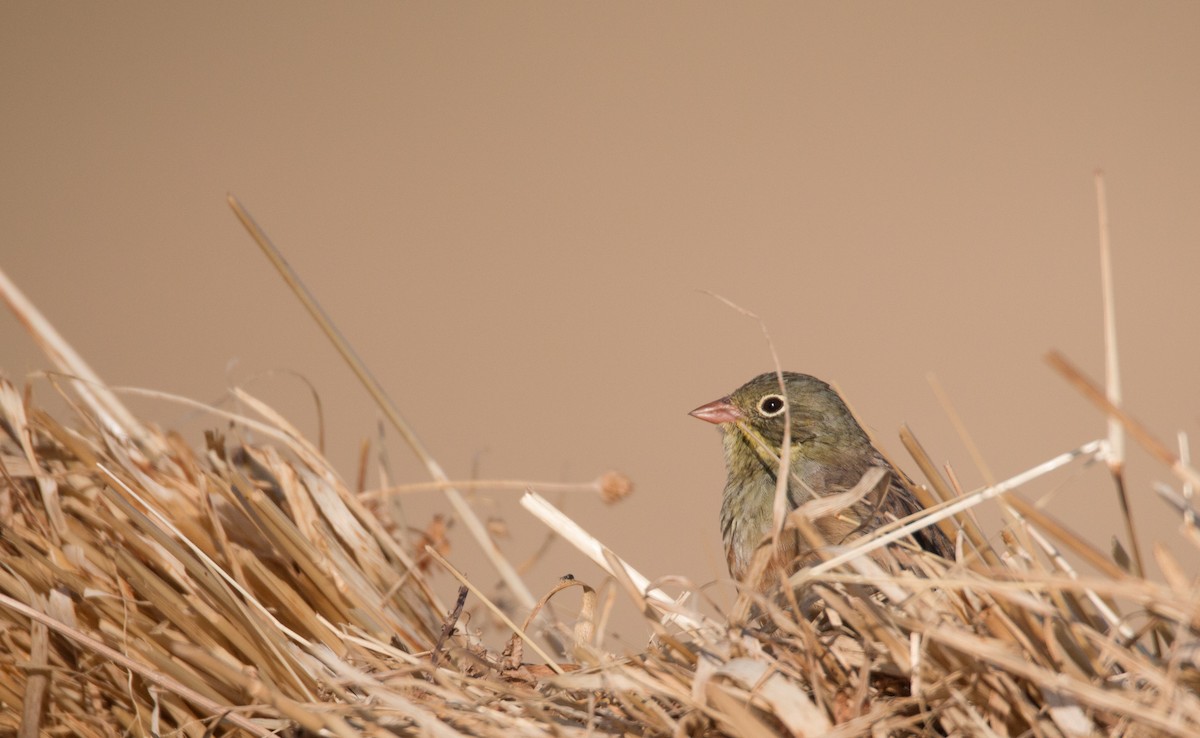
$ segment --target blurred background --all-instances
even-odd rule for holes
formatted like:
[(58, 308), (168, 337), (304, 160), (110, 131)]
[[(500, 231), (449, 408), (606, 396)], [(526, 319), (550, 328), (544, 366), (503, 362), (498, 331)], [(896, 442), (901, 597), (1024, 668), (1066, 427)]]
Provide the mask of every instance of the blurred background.
[[(1095, 169), (1107, 172), (1126, 407), (1166, 442), (1197, 430), (1200, 351), (1194, 337), (1200, 267), (1200, 3), (951, 4), (627, 4), (504, 3), (101, 5), (9, 2), (0, 6), (0, 265), (106, 381), (216, 402), (234, 385), (265, 399), (315, 438), (318, 418), (302, 375), (322, 398), (329, 456), (352, 484), (362, 441), (377, 441), (378, 412), (230, 212), (225, 196), (236, 194), (292, 262), (452, 477), (584, 482), (611, 468), (631, 476), (636, 494), (612, 507), (589, 495), (547, 495), (648, 576), (684, 575), (727, 603), (730, 593), (716, 522), (724, 472), (717, 432), (686, 413), (773, 366), (760, 325), (704, 293), (717, 292), (763, 318), (785, 367), (835, 382), (886, 450), (912, 472), (896, 430), (908, 422), (937, 461), (950, 463), (966, 489), (1011, 475), (1105, 433), (1104, 417), (1044, 363), (1044, 353), (1057, 348), (1097, 379), (1103, 376)], [(1123, 528), (1107, 470), (1073, 466), (1021, 491), (1105, 550)], [(1175, 544), (1177, 521), (1150, 486), (1173, 475), (1133, 447), (1129, 487), (1145, 553), (1161, 539), (1196, 573), (1196, 552)], [(547, 532), (506, 491), (474, 494), (479, 513), (508, 525), (500, 546), (519, 563), (541, 547)], [(50, 366), (8, 312), (0, 316), (0, 369), (15, 382)], [(198, 444), (221, 421), (169, 403), (130, 398), (129, 406)], [(597, 585), (602, 574), (558, 541), (526, 577), (536, 595), (566, 572)], [(486, 589), (498, 579), (460, 525), (451, 527), (452, 559)], [(449, 510), (440, 492), (406, 495), (402, 503), (414, 528)], [(386, 451), (395, 483), (428, 478), (393, 432)], [(987, 467), (978, 465), (931, 387), (932, 376), (953, 403)], [(614, 641), (637, 649), (644, 634), (628, 631), (632, 607), (619, 602)], [(997, 536), (1004, 521), (985, 505), (985, 530)], [(53, 388), (35, 379), (35, 397), (51, 404)]]

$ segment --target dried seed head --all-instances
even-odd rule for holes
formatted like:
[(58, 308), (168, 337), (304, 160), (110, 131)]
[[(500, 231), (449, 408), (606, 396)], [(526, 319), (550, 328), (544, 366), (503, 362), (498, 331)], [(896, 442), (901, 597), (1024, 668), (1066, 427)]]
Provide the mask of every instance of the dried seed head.
[(633, 483), (626, 475), (615, 471), (607, 471), (597, 481), (602, 498), (607, 504), (612, 504), (630, 495), (633, 490)]

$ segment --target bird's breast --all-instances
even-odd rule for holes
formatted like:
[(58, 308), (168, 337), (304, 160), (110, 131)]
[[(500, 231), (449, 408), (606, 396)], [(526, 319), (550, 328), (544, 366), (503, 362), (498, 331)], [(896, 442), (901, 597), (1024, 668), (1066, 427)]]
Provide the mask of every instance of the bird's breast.
[(742, 578), (757, 547), (769, 535), (772, 523), (775, 482), (772, 475), (763, 472), (755, 474), (730, 475), (725, 489), (721, 507), (721, 530), (731, 574), (738, 579)]

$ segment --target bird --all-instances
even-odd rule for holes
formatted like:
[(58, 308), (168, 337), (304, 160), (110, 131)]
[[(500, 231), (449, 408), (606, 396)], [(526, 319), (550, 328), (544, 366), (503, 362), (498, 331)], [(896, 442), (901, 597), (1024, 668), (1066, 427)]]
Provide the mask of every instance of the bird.
[[(780, 577), (816, 560), (810, 540), (798, 535), (781, 536), (770, 567), (752, 567), (756, 551), (770, 538), (774, 517), (774, 503), (786, 426), (790, 426), (787, 502), (789, 512), (811, 500), (851, 490), (874, 467), (881, 467), (889, 479), (849, 506), (811, 520), (827, 544), (836, 545), (924, 509), (910, 490), (911, 483), (887, 461), (870, 439), (837, 391), (825, 382), (810, 375), (793, 372), (769, 372), (757, 376), (728, 395), (692, 410), (689, 415), (717, 425), (722, 435), (727, 476), (720, 512), (720, 527), (730, 573), (734, 579), (762, 592), (777, 585)], [(937, 526), (930, 526), (912, 535), (922, 548), (951, 561), (955, 558), (953, 543)]]

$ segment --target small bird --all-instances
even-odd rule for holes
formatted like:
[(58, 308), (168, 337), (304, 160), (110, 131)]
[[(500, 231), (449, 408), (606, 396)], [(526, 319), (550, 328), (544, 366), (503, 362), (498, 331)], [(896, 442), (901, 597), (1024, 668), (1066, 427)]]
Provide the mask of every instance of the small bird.
[[(825, 382), (804, 373), (782, 372), (783, 392), (778, 373), (762, 373), (727, 396), (694, 409), (690, 415), (717, 425), (723, 436), (727, 476), (720, 516), (721, 530), (731, 576), (745, 583), (756, 551), (769, 538), (785, 427), (790, 418), (790, 431), (787, 500), (789, 512), (812, 499), (851, 490), (872, 467), (882, 467), (891, 479), (846, 508), (811, 521), (828, 544), (838, 544), (922, 509), (903, 479), (872, 443), (839, 394)], [(778, 580), (779, 568), (789, 573), (813, 558), (812, 547), (802, 538), (792, 534), (774, 555), (775, 573), (760, 572), (758, 581), (746, 583), (758, 590), (770, 589)], [(919, 546), (952, 561), (955, 549), (948, 537), (934, 525), (913, 535)]]

